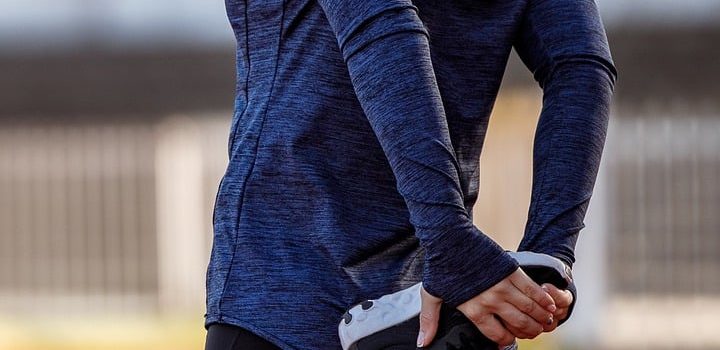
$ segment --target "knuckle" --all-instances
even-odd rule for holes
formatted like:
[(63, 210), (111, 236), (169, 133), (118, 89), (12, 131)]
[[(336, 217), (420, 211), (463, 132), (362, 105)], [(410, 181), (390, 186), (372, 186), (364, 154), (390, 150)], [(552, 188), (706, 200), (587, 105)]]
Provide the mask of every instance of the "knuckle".
[(535, 309), (535, 303), (531, 300), (523, 303), (522, 307), (522, 311), (528, 314), (532, 313)]
[(466, 316), (472, 323), (477, 325), (483, 323), (484, 319), (484, 317), (482, 313), (476, 310), (471, 310)]
[(488, 293), (484, 293), (479, 295), (478, 296), (476, 299), (476, 304), (484, 306), (489, 304), (489, 300), (491, 297)]
[(487, 308), (491, 308), (498, 304), (498, 299), (495, 295), (491, 294), (489, 295), (483, 296), (480, 300), (479, 304), (484, 307)]
[(527, 285), (523, 287), (523, 293), (532, 298), (534, 298), (537, 294), (535, 289), (534, 286), (530, 285)]
[(529, 319), (528, 317), (520, 317), (516, 322), (516, 326), (519, 328), (523, 329), (523, 330), (528, 328), (533, 325), (532, 324)]
[(506, 285), (501, 285), (503, 286), (498, 286), (498, 288), (494, 291), (498, 294), (501, 295), (505, 295), (509, 294), (510, 290)]

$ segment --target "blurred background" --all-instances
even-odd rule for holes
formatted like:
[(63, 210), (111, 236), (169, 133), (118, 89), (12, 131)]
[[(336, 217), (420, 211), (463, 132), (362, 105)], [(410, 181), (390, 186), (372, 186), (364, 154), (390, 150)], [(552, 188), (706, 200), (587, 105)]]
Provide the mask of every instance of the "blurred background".
[[(0, 0), (0, 349), (201, 349), (203, 344), (204, 280), (212, 234), (211, 218), (215, 192), (227, 161), (227, 142), (234, 90), (234, 38), (225, 17), (223, 1), (183, 0)], [(580, 293), (573, 319), (556, 332), (525, 343), (526, 349), (720, 349), (720, 190), (720, 0), (598, 0), (619, 74), (606, 149), (595, 192), (577, 248), (576, 279)], [(516, 249), (525, 224), (531, 183), (532, 139), (541, 103), (541, 92), (514, 53), (491, 122), (481, 167), (482, 185), (475, 216), (477, 225), (508, 249)]]

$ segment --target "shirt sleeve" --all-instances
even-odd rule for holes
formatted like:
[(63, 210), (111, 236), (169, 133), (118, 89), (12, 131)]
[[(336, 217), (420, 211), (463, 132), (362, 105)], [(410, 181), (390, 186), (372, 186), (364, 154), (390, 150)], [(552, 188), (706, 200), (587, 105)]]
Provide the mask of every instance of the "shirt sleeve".
[[(594, 186), (604, 146), (609, 116), (609, 110), (617, 74), (610, 52), (605, 32), (594, 0), (530, 0), (521, 27), (515, 49), (543, 90), (543, 104), (536, 131), (533, 152), (533, 181), (530, 208), (523, 238), (518, 249), (548, 254), (557, 257), (571, 267), (575, 261), (574, 251), (580, 230), (584, 227), (584, 218)], [(577, 300), (577, 292), (574, 284), (569, 289)]]
[(500, 246), (473, 225), (471, 218), (464, 206), (459, 177), (459, 168), (451, 142), (444, 110), (431, 62), (427, 32), (417, 13), (417, 8), (408, 0), (318, 0), (335, 34), (357, 97), (381, 145), (396, 178), (398, 190), (406, 202), (416, 234), (425, 250), (423, 286), (431, 294), (441, 298), (454, 308), (495, 284), (516, 270), (519, 265)]

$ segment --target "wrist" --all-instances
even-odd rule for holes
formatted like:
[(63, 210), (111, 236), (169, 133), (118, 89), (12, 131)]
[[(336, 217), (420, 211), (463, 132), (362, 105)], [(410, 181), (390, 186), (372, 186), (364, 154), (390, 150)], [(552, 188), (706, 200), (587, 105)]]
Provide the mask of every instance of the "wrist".
[(440, 298), (451, 307), (455, 307), (471, 299), (499, 282), (515, 271), (519, 265), (505, 250), (471, 224), (463, 228), (447, 232), (433, 240), (422, 244), (426, 248), (423, 282), (423, 286), (427, 292)]
[(571, 268), (561, 260), (549, 254), (526, 251), (512, 252), (514, 251), (507, 251), (519, 264), (523, 271), (538, 284), (549, 283), (560, 289), (566, 289), (568, 285), (572, 282), (572, 275)]

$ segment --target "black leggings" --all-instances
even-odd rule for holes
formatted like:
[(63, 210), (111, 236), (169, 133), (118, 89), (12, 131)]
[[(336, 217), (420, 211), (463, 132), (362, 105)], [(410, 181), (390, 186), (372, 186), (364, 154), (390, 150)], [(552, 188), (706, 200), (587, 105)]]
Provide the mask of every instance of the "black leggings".
[(281, 349), (266, 340), (240, 327), (226, 324), (214, 323), (209, 326), (206, 339), (205, 350), (279, 350)]

